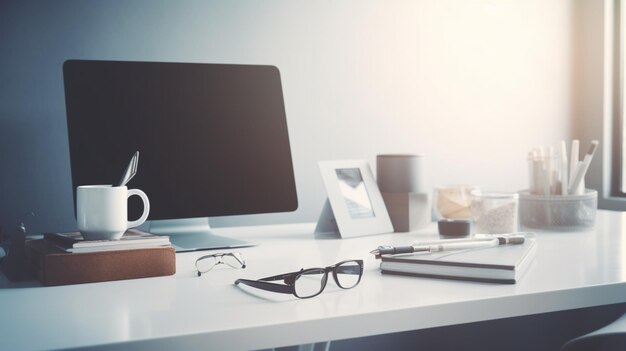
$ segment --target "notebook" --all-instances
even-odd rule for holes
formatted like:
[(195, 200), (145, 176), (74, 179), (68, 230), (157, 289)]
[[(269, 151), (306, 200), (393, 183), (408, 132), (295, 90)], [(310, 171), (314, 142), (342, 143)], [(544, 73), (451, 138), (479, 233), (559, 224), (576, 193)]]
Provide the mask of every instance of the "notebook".
[(427, 277), (499, 283), (514, 284), (519, 281), (524, 274), (529, 268), (536, 254), (536, 239), (531, 238), (519, 245), (509, 245), (484, 248), (426, 254), (421, 253), (398, 255), (381, 255), (381, 269), (383, 273)]
[(67, 252), (76, 253), (80, 253), (104, 251), (118, 250), (135, 249), (163, 246), (170, 246), (170, 241), (168, 236), (161, 236), (148, 233), (135, 229), (128, 229), (119, 240), (84, 240), (82, 236), (79, 232), (61, 233), (44, 233), (44, 239), (56, 245)]

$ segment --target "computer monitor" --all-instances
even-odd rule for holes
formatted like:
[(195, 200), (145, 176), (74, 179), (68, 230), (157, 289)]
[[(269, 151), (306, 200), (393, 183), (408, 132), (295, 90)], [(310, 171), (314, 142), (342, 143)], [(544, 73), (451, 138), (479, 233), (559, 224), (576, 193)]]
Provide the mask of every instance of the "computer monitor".
[[(279, 69), (273, 66), (253, 65), (67, 60), (63, 66), (72, 181), (75, 192), (78, 185), (95, 184), (113, 184), (118, 181), (135, 151), (140, 151), (138, 173), (127, 186), (145, 191), (150, 199), (150, 232), (168, 235), (178, 251), (246, 246), (248, 243), (209, 234), (208, 217), (295, 211), (298, 204)], [(130, 197), (129, 218), (137, 218), (142, 211), (141, 201), (134, 202)]]

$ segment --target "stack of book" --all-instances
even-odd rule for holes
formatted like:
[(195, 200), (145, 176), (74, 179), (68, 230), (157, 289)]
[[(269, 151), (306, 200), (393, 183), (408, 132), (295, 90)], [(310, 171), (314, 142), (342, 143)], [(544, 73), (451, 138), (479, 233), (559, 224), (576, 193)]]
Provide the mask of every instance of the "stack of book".
[(120, 240), (100, 240), (90, 241), (84, 240), (79, 232), (69, 233), (44, 233), (44, 239), (26, 241), (26, 255), (38, 279), (45, 285), (64, 285), (161, 276), (174, 274), (176, 269), (175, 260), (175, 249), (170, 245), (169, 237), (150, 234), (134, 229), (129, 229)]
[(383, 273), (424, 277), (487, 282), (496, 283), (514, 284), (519, 281), (529, 268), (536, 254), (536, 243), (534, 238), (529, 238), (521, 245), (504, 245), (487, 248), (453, 251), (445, 251), (429, 254), (382, 255), (380, 268)]

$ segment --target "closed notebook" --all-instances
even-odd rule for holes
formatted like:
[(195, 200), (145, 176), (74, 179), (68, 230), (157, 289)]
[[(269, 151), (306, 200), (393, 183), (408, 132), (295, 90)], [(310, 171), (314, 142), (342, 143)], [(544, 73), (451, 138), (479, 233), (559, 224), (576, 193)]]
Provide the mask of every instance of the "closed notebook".
[(58, 233), (44, 233), (44, 239), (48, 240), (67, 252), (89, 252), (115, 250), (121, 250), (135, 248), (143, 248), (161, 246), (170, 246), (170, 241), (168, 236), (162, 236), (144, 232), (136, 229), (128, 229), (119, 240), (84, 240), (80, 232)]
[(520, 280), (531, 264), (535, 256), (537, 243), (531, 238), (526, 240), (524, 244), (500, 246), (486, 248), (425, 254), (387, 255), (381, 257), (381, 269), (383, 273), (439, 278), (476, 281), (513, 284)]
[(162, 246), (149, 248), (83, 253), (68, 253), (44, 239), (26, 241), (26, 252), (27, 258), (36, 274), (37, 278), (45, 285), (61, 285), (99, 282), (170, 275), (175, 274), (176, 266), (175, 249), (170, 246)]

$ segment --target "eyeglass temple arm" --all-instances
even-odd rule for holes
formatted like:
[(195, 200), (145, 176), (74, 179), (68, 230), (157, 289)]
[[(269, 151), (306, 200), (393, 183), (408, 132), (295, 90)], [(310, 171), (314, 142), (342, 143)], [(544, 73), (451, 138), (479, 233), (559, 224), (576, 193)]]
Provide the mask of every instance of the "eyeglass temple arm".
[(299, 270), (301, 271), (295, 272), (285, 273), (283, 274), (267, 277), (259, 279), (261, 281), (269, 281), (284, 280), (292, 277), (295, 275), (302, 273), (305, 270), (303, 269)]
[(232, 254), (229, 255), (231, 256), (237, 260), (241, 265), (242, 267), (240, 268), (246, 268), (245, 260), (243, 260), (239, 259), (236, 255)]
[(242, 284), (248, 285), (257, 288), (268, 291), (279, 293), (289, 294), (293, 294), (294, 290), (293, 286), (277, 284), (259, 280), (238, 279), (235, 281), (235, 285)]

